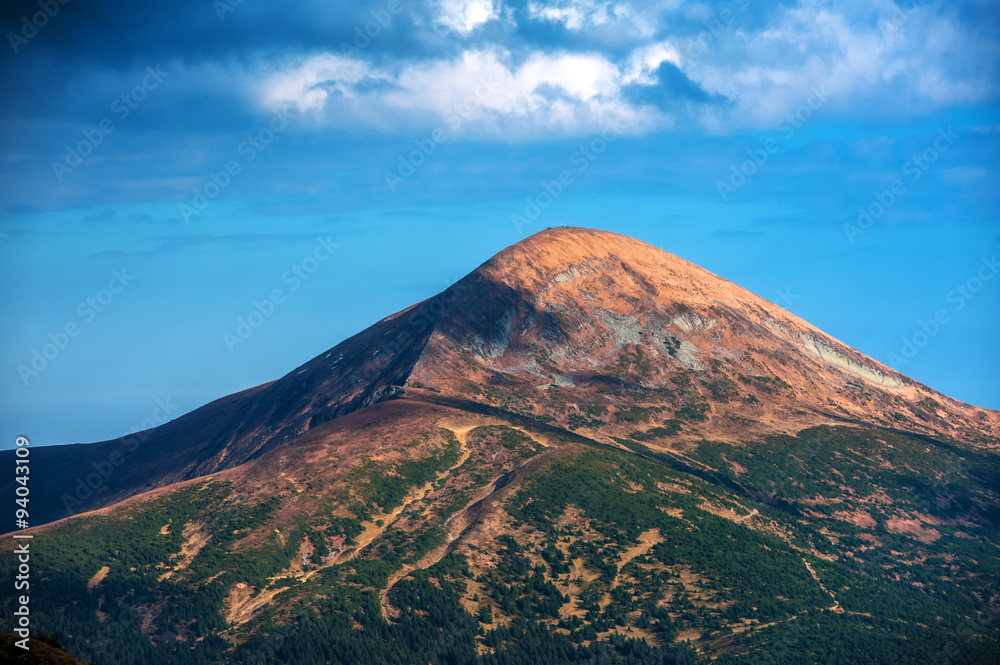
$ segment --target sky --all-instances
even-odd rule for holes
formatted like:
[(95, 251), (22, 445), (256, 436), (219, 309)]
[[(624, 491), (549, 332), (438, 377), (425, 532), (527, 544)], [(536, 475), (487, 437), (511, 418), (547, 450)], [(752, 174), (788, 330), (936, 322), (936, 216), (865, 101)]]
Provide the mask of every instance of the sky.
[(954, 398), (1000, 410), (1000, 230), (998, 62), (1000, 40), (997, 2), (817, 1), (652, 2), (457, 0), (344, 2), (228, 0), (164, 3), (63, 0), (5, 2), (2, 11), (0, 142), (0, 448), (10, 448), (19, 434), (40, 445), (106, 440), (177, 417), (221, 396), (277, 378), (386, 315), (439, 292), (500, 250), (542, 229), (562, 224), (606, 229), (636, 237), (703, 266), (804, 318), (849, 345)]

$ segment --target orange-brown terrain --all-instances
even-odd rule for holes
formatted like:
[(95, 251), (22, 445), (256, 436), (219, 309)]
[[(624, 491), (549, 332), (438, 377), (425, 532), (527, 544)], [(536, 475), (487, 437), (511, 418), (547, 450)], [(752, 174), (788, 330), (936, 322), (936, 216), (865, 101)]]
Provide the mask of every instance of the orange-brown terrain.
[[(339, 663), (692, 662), (703, 657), (729, 662), (987, 662), (998, 646), (996, 619), (1000, 609), (1000, 413), (954, 401), (857, 352), (770, 302), (660, 249), (617, 234), (557, 227), (504, 250), (441, 294), (382, 320), (276, 381), (219, 400), (136, 438), (33, 450), (32, 497), (37, 534), (39, 623), (83, 659), (101, 663), (268, 662)], [(88, 474), (117, 451), (122, 456), (88, 488)]]

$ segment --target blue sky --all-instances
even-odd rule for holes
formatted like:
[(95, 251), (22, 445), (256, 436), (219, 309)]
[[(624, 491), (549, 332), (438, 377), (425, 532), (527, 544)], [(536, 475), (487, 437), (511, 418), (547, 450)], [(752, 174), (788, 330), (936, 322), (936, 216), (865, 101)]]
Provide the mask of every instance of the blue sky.
[[(1000, 409), (1000, 284), (993, 261), (1000, 252), (998, 14), (995, 2), (770, 2), (743, 0), (723, 3), (471, 0), (265, 3), (252, 0), (181, 1), (170, 5), (36, 0), (4, 4), (0, 67), (5, 97), (0, 118), (0, 448), (24, 433), (40, 444), (99, 441), (182, 414), (218, 397), (280, 376), (378, 319), (443, 289), (499, 250), (547, 226), (566, 224), (602, 228), (632, 235), (689, 259), (789, 309), (845, 342), (944, 393), (978, 405)], [(257, 312), (252, 335), (235, 344), (239, 321)]]

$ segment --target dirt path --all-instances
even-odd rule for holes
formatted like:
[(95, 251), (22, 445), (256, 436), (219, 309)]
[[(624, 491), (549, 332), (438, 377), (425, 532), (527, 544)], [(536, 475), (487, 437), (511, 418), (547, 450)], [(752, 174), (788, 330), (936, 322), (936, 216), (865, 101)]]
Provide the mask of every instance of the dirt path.
[[(355, 538), (355, 545), (342, 551), (322, 565), (307, 572), (291, 573), (287, 572), (273, 576), (271, 580), (292, 577), (305, 582), (327, 567), (352, 560), (372, 542), (393, 525), (410, 505), (424, 499), (433, 489), (433, 482), (428, 482), (420, 488), (412, 488), (401, 504), (389, 512), (377, 515), (370, 521), (362, 524), (363, 532)], [(230, 625), (246, 623), (257, 610), (267, 604), (278, 594), (287, 588), (266, 589), (254, 595), (253, 589), (241, 583), (233, 588), (226, 603), (227, 611), (227, 620)], [(437, 473), (437, 480), (443, 479), (466, 462), (471, 454), (466, 442), (465, 434), (478, 425), (456, 427), (443, 423), (442, 427), (455, 433), (460, 445), (460, 457), (449, 469)], [(401, 578), (399, 570), (393, 576), (390, 586)], [(403, 575), (408, 574), (409, 570), (404, 569)]]
[[(279, 574), (271, 579), (291, 577), (306, 581), (327, 567), (353, 560), (368, 546), (394, 524), (409, 506), (426, 498), (434, 488), (434, 482), (428, 482), (424, 486), (411, 489), (401, 504), (389, 512), (376, 515), (369, 521), (362, 524), (363, 530), (355, 539), (355, 545), (339, 553), (326, 564), (306, 572)], [(446, 542), (427, 554), (414, 564), (407, 565), (391, 574), (385, 589), (380, 592), (380, 601), (383, 615), (387, 621), (396, 613), (387, 601), (387, 595), (394, 585), (414, 571), (431, 567), (443, 558), (451, 544), (469, 525), (465, 516), (469, 509), (499, 490), (497, 479), (474, 496), (466, 506), (452, 514), (445, 522)], [(256, 611), (271, 601), (273, 597), (287, 589), (283, 587), (265, 590), (255, 594), (252, 588), (236, 585), (227, 601), (227, 619), (230, 624), (240, 624), (249, 620)], [(460, 444), (460, 456), (452, 466), (437, 474), (437, 481), (442, 480), (466, 463), (471, 454), (467, 439), (468, 432), (487, 423), (459, 424), (451, 422), (442, 422), (439, 426), (452, 432)], [(514, 427), (547, 449), (521, 464), (516, 471), (548, 452), (552, 445), (549, 441), (536, 437), (522, 428)]]
[[(387, 585), (380, 593), (380, 601), (383, 617), (389, 622), (390, 615), (394, 613), (387, 600), (388, 593), (397, 582), (409, 575), (412, 571), (429, 567), (433, 565), (443, 557), (454, 537), (448, 528), (451, 521), (466, 510), (467, 506), (451, 515), (445, 522), (444, 526), (446, 533), (446, 542), (423, 557), (413, 565), (405, 565), (390, 576)], [(440, 423), (440, 426), (451, 431), (459, 441), (462, 453), (457, 463), (443, 474), (446, 475), (458, 468), (468, 460), (470, 453), (467, 441), (467, 434), (481, 424), (459, 425), (450, 422)], [(474, 499), (470, 504), (474, 502), (479, 499)], [(439, 475), (439, 479), (443, 476)]]
[[(388, 601), (388, 594), (395, 584), (414, 571), (429, 568), (438, 562), (446, 555), (454, 540), (460, 536), (471, 525), (467, 517), (469, 510), (507, 485), (498, 486), (499, 477), (470, 499), (468, 504), (448, 517), (444, 524), (447, 539), (444, 543), (427, 554), (414, 564), (405, 566), (391, 574), (387, 585), (380, 593), (380, 603), (383, 617), (388, 621), (399, 615)], [(543, 446), (546, 450), (526, 460), (510, 473), (515, 473), (551, 450), (551, 444), (536, 438), (531, 434), (520, 428), (514, 427), (536, 442)], [(468, 450), (466, 436), (472, 430), (482, 425), (455, 426), (441, 425), (454, 432), (464, 450)], [(463, 457), (468, 458), (468, 453)]]
[(818, 576), (808, 561), (803, 558), (802, 560), (805, 566), (813, 578), (824, 592), (828, 594), (834, 602), (832, 606), (828, 609), (833, 611), (839, 614), (845, 612), (839, 604), (834, 593), (829, 590), (823, 585)]
[[(611, 591), (616, 588), (621, 584), (620, 577), (620, 572), (626, 565), (639, 556), (647, 554), (656, 544), (665, 541), (658, 529), (652, 529), (641, 534), (638, 543), (623, 552), (617, 565), (618, 572), (609, 589), (598, 602), (599, 607), (603, 610), (611, 602)], [(576, 604), (572, 601), (563, 607), (573, 606)], [(578, 589), (577, 598), (579, 593), (583, 589)], [(595, 575), (593, 579), (595, 579), (600, 575)], [(576, 599), (571, 595), (571, 599), (576, 600)]]
[[(629, 548), (622, 554), (620, 560), (617, 565), (619, 573), (623, 567), (639, 556), (647, 554), (655, 545), (664, 541), (663, 537), (658, 529), (651, 529), (641, 534), (638, 541), (637, 545)], [(620, 584), (617, 575), (611, 587), (615, 588)]]
[[(158, 581), (168, 579), (178, 572), (188, 567), (197, 555), (207, 544), (212, 538), (211, 534), (206, 531), (203, 524), (195, 522), (188, 522), (181, 533), (185, 540), (181, 548), (180, 559), (169, 570), (159, 576)], [(161, 528), (161, 533), (165, 532)]]
[[(404, 500), (402, 504), (388, 513), (375, 516), (372, 521), (361, 524), (364, 530), (355, 539), (356, 545), (343, 551), (334, 559), (333, 564), (341, 563), (355, 558), (363, 549), (395, 523), (402, 513), (412, 504), (423, 500), (433, 490), (433, 482), (428, 482), (422, 487), (412, 490)], [(470, 458), (470, 451), (466, 442), (466, 434), (479, 425), (457, 426), (442, 422), (441, 427), (454, 433), (460, 445), (460, 455), (458, 460), (448, 469), (437, 474), (437, 481), (441, 480), (463, 465)], [(318, 571), (311, 571), (311, 575)], [(377, 525), (380, 520), (382, 525)]]

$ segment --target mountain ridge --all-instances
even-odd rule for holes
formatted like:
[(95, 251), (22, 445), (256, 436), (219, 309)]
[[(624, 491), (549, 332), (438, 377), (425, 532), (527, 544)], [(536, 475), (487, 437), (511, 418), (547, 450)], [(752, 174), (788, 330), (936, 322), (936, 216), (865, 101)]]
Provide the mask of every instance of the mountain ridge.
[[(82, 660), (133, 665), (367, 662), (372, 665), (667, 664), (768, 662), (818, 665), (912, 663), (940, 654), (956, 665), (990, 662), (1000, 648), (1000, 461), (995, 413), (958, 403), (881, 366), (775, 306), (677, 257), (621, 236), (561, 228), (546, 231), (495, 256), (441, 294), (383, 319), (275, 381), (228, 397), (131, 439), (32, 452), (32, 625), (57, 638)], [(69, 508), (94, 509), (43, 524), (44, 497), (70, 497), (73, 473), (88, 493)], [(131, 440), (136, 449), (113, 464), (112, 453)]]
[[(275, 380), (214, 401), (158, 428), (107, 442), (35, 449), (55, 492), (44, 493), (38, 513), (46, 520), (109, 504), (146, 489), (215, 473), (244, 463), (324, 423), (416, 388), (467, 398), (574, 427), (607, 444), (632, 430), (621, 409), (659, 408), (665, 403), (685, 416), (678, 442), (692, 442), (708, 436), (721, 441), (759, 436), (845, 420), (924, 433), (938, 433), (993, 447), (1000, 432), (1000, 413), (960, 403), (910, 379), (855, 350), (780, 307), (696, 265), (649, 244), (610, 232), (559, 226), (541, 231), (495, 255), (443, 292), (386, 317)], [(622, 406), (600, 391), (626, 387)], [(116, 450), (125, 461), (104, 475)], [(583, 395), (594, 414), (580, 412)], [(572, 400), (560, 393), (573, 390)]]

